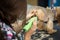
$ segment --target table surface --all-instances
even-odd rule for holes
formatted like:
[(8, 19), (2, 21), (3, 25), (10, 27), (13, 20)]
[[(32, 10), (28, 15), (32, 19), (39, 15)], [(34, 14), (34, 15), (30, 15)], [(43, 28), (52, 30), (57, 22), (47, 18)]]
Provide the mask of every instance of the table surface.
[(55, 22), (54, 24), (54, 29), (58, 30), (57, 31), (57, 32), (51, 35), (46, 33), (45, 31), (39, 31), (39, 34), (38, 32), (31, 37), (32, 39), (33, 40), (60, 40), (60, 26), (58, 26)]

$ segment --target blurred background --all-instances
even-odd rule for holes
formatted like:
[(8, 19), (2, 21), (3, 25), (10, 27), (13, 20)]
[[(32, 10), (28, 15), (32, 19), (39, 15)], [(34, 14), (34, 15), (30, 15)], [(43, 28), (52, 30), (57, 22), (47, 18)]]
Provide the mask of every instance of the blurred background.
[(40, 6), (46, 7), (49, 6), (50, 7), (53, 1), (54, 6), (60, 6), (60, 0), (27, 0), (27, 3), (33, 5), (37, 6), (35, 5)]

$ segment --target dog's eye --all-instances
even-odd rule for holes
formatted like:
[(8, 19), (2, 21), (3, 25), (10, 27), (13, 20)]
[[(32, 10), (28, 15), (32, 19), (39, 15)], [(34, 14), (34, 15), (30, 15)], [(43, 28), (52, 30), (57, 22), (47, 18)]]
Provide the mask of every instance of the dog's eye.
[(44, 22), (44, 23), (48, 23), (46, 22), (48, 21)]

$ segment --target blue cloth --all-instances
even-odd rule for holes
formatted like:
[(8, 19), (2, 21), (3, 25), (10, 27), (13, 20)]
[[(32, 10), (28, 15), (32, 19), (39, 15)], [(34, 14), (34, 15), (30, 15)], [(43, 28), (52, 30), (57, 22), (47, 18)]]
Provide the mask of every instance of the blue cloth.
[[(56, 6), (60, 6), (60, 0), (56, 0), (56, 3), (54, 4), (55, 8)], [(48, 5), (50, 8), (51, 4), (51, 0), (48, 1)]]

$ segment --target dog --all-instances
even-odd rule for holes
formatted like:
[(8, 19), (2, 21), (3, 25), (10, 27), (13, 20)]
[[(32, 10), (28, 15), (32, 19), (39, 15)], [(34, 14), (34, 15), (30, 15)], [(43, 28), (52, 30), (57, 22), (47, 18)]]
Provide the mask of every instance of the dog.
[[(29, 15), (32, 15), (30, 16), (35, 15), (38, 17), (38, 29), (41, 30), (45, 30), (49, 32), (47, 33), (51, 34), (57, 31), (55, 30), (54, 32), (53, 25), (54, 17), (54, 13), (49, 9), (41, 7), (39, 7), (35, 6), (37, 7), (32, 7), (32, 9), (30, 11)], [(46, 26), (45, 27), (43, 26), (45, 21), (46, 22), (47, 22)], [(48, 25), (49, 25), (49, 26), (48, 27)], [(51, 29), (52, 30), (50, 30), (50, 29)], [(48, 31), (48, 30), (49, 30), (49, 31)]]
[[(47, 33), (52, 34), (58, 31), (57, 30), (53, 29), (53, 21), (54, 21), (54, 15), (53, 12), (50, 9), (44, 8), (43, 7), (39, 7), (39, 6), (33, 6), (30, 10), (28, 10), (26, 18), (27, 20), (30, 19), (31, 17), (36, 16), (38, 17), (38, 21), (37, 21), (37, 24), (35, 26), (32, 26), (32, 28), (25, 34), (25, 37), (26, 39), (25, 40), (31, 40), (31, 35), (35, 32), (36, 28), (37, 27), (38, 30), (44, 30), (47, 31)], [(45, 24), (45, 22), (48, 22)], [(34, 24), (33, 24), (34, 25)], [(37, 26), (36, 26), (37, 25)], [(34, 27), (34, 28), (33, 28)]]

